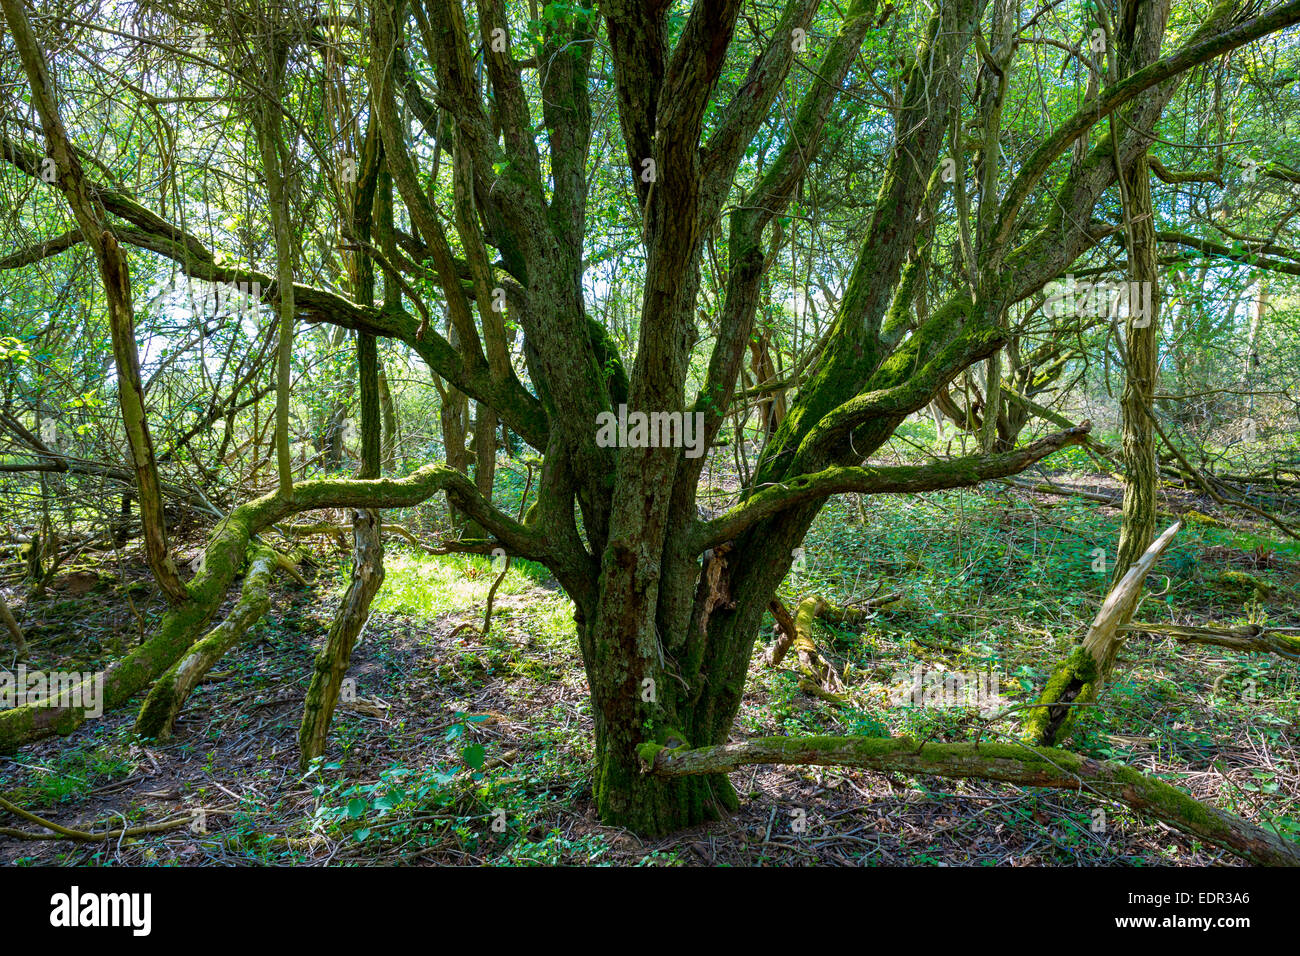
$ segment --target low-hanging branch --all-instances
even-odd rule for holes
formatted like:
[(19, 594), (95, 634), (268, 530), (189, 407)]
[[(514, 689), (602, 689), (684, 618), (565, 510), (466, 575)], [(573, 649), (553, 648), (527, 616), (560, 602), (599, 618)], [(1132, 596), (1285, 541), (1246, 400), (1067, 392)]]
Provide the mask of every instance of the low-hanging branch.
[[(544, 536), (495, 509), (481, 496), (471, 479), (445, 466), (429, 465), (402, 479), (335, 479), (308, 481), (296, 485), (292, 501), (271, 493), (234, 509), (214, 530), (203, 555), (203, 570), (188, 583), (189, 600), (165, 612), (152, 636), (103, 673), (102, 704), (104, 711), (118, 707), (150, 684), (185, 654), (221, 605), (253, 537), (290, 516), (310, 510), (348, 507), (376, 509), (416, 506), (440, 492), (447, 492), (465, 512), (494, 534), (503, 547), (523, 557), (544, 561), (549, 555)], [(94, 686), (72, 688), (61, 700), (42, 700), (0, 712), (0, 753), (53, 734), (69, 734), (86, 720), (85, 710), (66, 702), (93, 698)]]
[(875, 494), (930, 491), (974, 485), (982, 481), (1015, 474), (1062, 448), (1084, 442), (1091, 427), (1089, 421), (1072, 428), (1045, 437), (1013, 451), (992, 455), (977, 455), (916, 466), (883, 466), (879, 467), (835, 466), (761, 489), (746, 501), (716, 518), (700, 524), (692, 541), (693, 550), (700, 552), (732, 539), (759, 521), (804, 502), (847, 492)]
[(1116, 801), (1260, 865), (1300, 866), (1300, 846), (1232, 814), (1203, 803), (1170, 785), (1115, 762), (1095, 760), (1063, 749), (999, 743), (918, 743), (910, 737), (892, 738), (815, 736), (811, 737), (770, 737), (707, 747), (666, 749), (657, 744), (644, 744), (639, 750), (646, 772), (666, 776), (728, 772), (747, 765), (767, 764), (833, 766), (944, 777), (994, 780), (1026, 786), (1082, 791)]

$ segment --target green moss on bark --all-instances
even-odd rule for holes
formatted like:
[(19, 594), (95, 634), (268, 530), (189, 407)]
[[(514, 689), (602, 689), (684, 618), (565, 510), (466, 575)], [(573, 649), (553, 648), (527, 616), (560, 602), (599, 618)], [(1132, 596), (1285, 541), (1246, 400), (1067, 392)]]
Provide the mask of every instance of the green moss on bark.
[(1095, 699), (1099, 674), (1097, 663), (1085, 646), (1077, 645), (1065, 661), (1057, 665), (1045, 686), (1037, 706), (1030, 711), (1025, 724), (1024, 738), (1037, 746), (1051, 746), (1067, 737), (1077, 724), (1078, 712)]

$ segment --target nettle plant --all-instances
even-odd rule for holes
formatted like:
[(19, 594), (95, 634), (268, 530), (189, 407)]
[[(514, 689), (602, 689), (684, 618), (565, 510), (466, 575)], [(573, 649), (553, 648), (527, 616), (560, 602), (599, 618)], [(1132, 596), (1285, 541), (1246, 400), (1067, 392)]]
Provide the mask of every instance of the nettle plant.
[[(167, 588), (173, 605), (154, 633), (107, 677), (110, 707), (153, 683), (139, 729), (164, 734), (193, 681), (224, 649), (199, 638), (261, 530), (294, 514), (325, 507), (354, 508), (356, 559), (341, 613), (316, 664), (302, 735), (304, 760), (319, 755), (351, 649), (383, 570), (378, 511), (445, 495), (482, 535), (477, 546), (544, 564), (572, 600), (595, 720), (594, 797), (602, 821), (652, 836), (710, 819), (738, 803), (725, 772), (742, 759), (726, 751), (763, 615), (829, 496), (940, 490), (1013, 474), (1088, 436), (1085, 424), (1024, 444), (989, 439), (979, 455), (912, 466), (866, 466), (903, 421), (943, 395), (955, 376), (995, 358), (1013, 335), (1016, 311), (1122, 226), (1116, 209), (1122, 173), (1142, 164), (1158, 121), (1188, 71), (1300, 20), (1300, 2), (1246, 17), (1232, 2), (1180, 12), (1171, 31), (1168, 0), (1131, 0), (1051, 18), (1006, 0), (949, 0), (936, 4), (782, 0), (772, 9), (735, 0), (611, 0), (535, 5), (499, 0), (376, 0), (320, 17), (238, 0), (232, 5), (183, 4), (172, 13), (208, 41), (176, 81), (227, 101), (260, 160), (276, 267), (260, 271), (122, 189), (85, 172), (61, 124), (34, 35), (15, 30), (47, 142), (9, 135), (4, 158), (38, 182), (45, 154), (54, 156), (60, 189), (99, 253), (106, 279), (122, 287), (118, 242), (170, 259), (196, 280), (258, 286), (280, 323), (282, 424), (294, 328), (316, 323), (356, 332), (363, 466), (358, 478), (293, 482), (232, 510), (212, 535), (202, 574)], [(843, 267), (827, 257), (826, 327), (816, 358), (757, 448), (745, 447), (751, 478), (732, 508), (711, 514), (697, 494), (709, 455), (728, 423), (746, 358), (764, 345), (756, 323), (786, 231), (814, 214), (811, 196), (842, 186)], [(532, 507), (516, 518), (493, 501), (491, 481), (433, 462), (402, 478), (380, 477), (375, 348), (380, 337), (402, 343), (488, 420), (501, 422), (542, 458)], [(861, 747), (794, 740), (749, 755), (764, 761), (877, 765), (885, 759), (930, 772), (981, 773), (979, 759), (866, 738)], [(1003, 106), (1031, 101), (1044, 82), (1036, 41), (1046, 30), (1084, 64), (1081, 104), (1027, 123)], [(615, 245), (636, 250), (639, 271), (630, 322), (615, 330), (594, 318), (591, 264)], [(0, 714), (0, 738), (12, 745), (76, 725), (76, 714), (27, 708)], [(1075, 779), (1084, 765), (1003, 747), (1001, 779)], [(338, 282), (309, 284), (303, 260), (318, 249), (337, 250), (347, 267)], [(621, 409), (663, 424), (654, 440), (610, 440)], [(123, 367), (130, 367), (130, 297), (114, 311)], [(162, 514), (151, 515), (153, 566), (168, 581)], [(332, 196), (334, 214), (306, 216), (303, 195)], [(148, 434), (129, 428), (147, 477)]]

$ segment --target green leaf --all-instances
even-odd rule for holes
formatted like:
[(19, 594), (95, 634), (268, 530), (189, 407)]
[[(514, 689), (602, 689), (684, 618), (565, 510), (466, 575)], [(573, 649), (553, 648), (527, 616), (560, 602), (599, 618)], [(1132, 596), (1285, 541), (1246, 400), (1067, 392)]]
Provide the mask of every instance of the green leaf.
[(476, 770), (481, 769), (484, 763), (486, 753), (484, 745), (475, 743), (468, 746), (462, 751), (462, 758), (467, 765)]

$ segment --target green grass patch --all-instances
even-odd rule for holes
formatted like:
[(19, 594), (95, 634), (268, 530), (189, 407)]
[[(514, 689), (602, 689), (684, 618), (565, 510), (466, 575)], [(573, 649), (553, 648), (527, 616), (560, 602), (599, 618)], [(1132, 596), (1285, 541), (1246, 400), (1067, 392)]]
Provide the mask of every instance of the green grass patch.
[[(392, 552), (385, 556), (385, 579), (372, 605), (377, 612), (400, 613), (431, 619), (453, 611), (482, 606), (497, 574), (491, 558), (475, 555), (432, 555)], [(523, 593), (545, 580), (546, 570), (531, 562), (515, 560), (497, 592), (498, 596)]]

